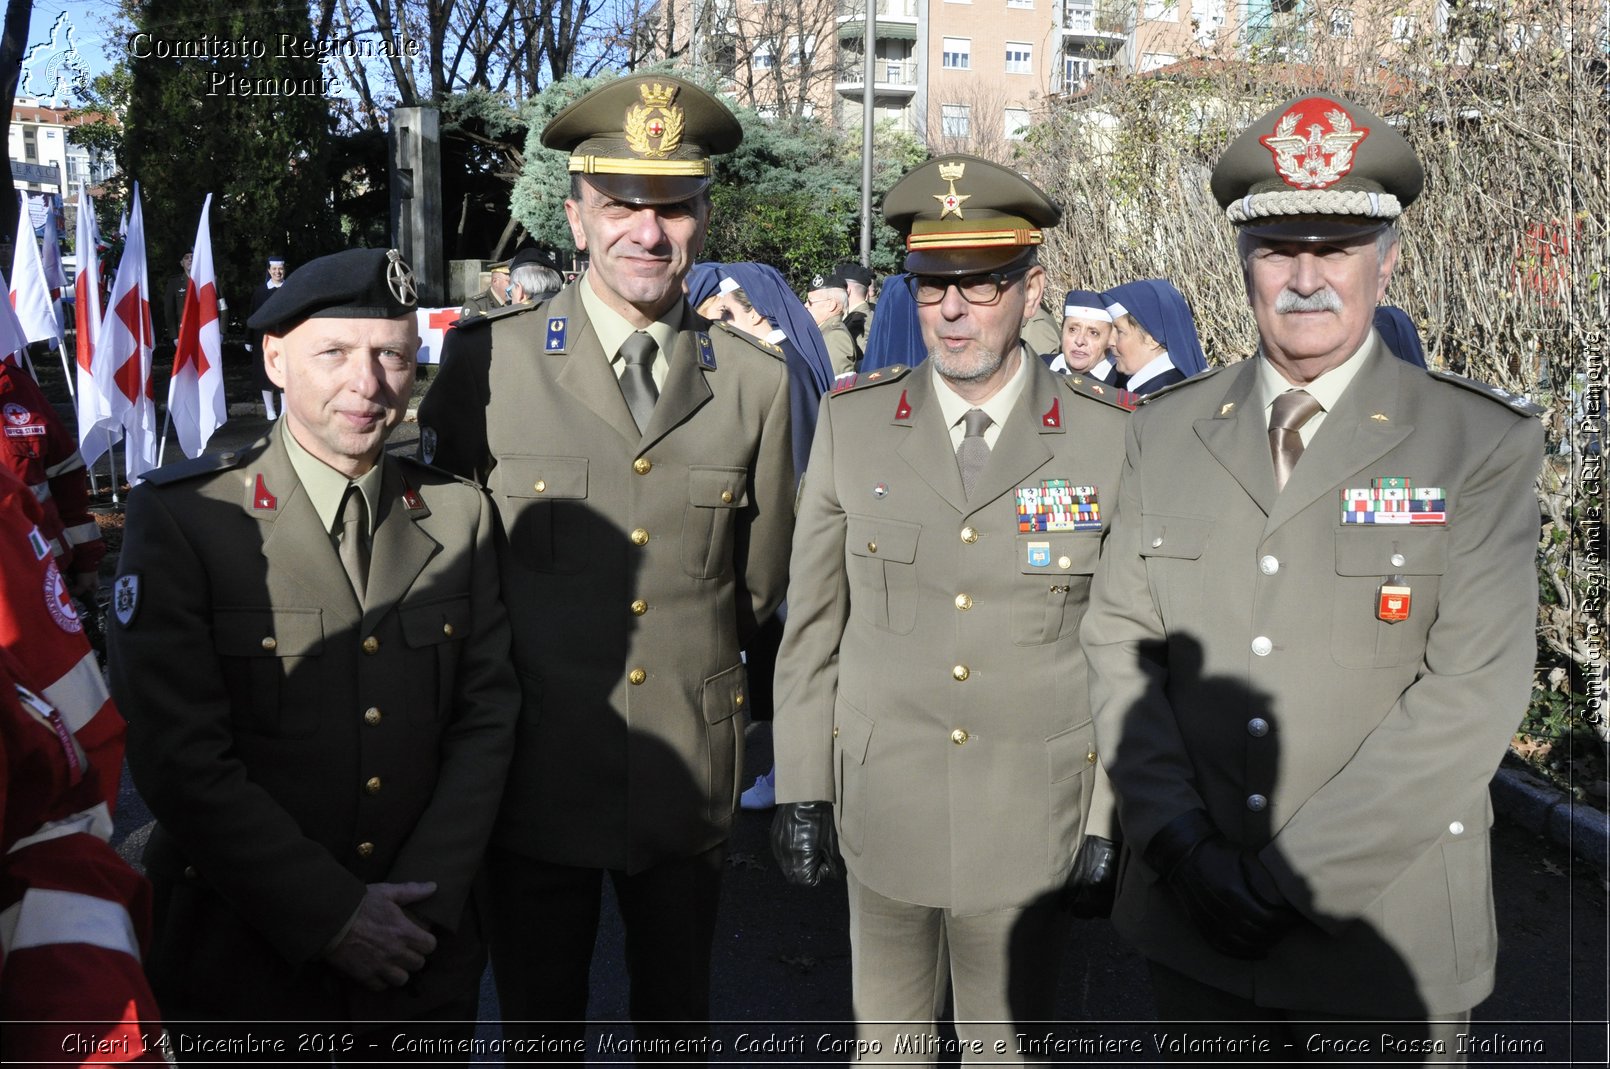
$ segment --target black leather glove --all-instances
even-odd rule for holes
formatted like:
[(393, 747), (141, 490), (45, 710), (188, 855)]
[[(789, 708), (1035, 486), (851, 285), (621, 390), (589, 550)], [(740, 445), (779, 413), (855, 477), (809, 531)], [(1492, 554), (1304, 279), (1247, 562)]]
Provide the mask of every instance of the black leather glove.
[(1075, 917), (1086, 919), (1110, 917), (1116, 889), (1118, 861), (1118, 848), (1114, 843), (1100, 836), (1086, 834), (1078, 849), (1064, 887), (1063, 904)]
[(1261, 959), (1298, 920), (1297, 912), (1284, 900), (1275, 881), (1256, 856), (1236, 846), (1218, 831), (1206, 813), (1199, 810), (1183, 814), (1155, 835), (1146, 853), (1146, 860), (1169, 885), (1206, 941), (1220, 953), (1246, 960)]
[(824, 801), (798, 803), (784, 803), (778, 806), (772, 823), (771, 836), (773, 854), (785, 879), (792, 884), (803, 886), (817, 886), (826, 878), (842, 878), (844, 872), (843, 861), (839, 854), (837, 836), (833, 818), (832, 803)]

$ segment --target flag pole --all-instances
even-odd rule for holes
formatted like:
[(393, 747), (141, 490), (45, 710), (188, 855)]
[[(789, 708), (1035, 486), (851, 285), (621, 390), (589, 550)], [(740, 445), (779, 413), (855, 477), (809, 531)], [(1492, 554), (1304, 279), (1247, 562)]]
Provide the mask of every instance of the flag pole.
[(107, 428), (105, 432), (108, 440), (107, 454), (108, 458), (112, 500), (114, 507), (120, 503), (118, 486), (119, 482), (116, 472), (116, 463), (115, 440), (112, 435), (111, 429)]
[(74, 373), (69, 363), (65, 350), (65, 343), (57, 347), (61, 359), (64, 376), (69, 393), (70, 399), (73, 403), (76, 411), (76, 392), (73, 385)]
[(172, 412), (174, 391), (176, 376), (170, 375), (167, 399), (165, 407), (156, 463), (159, 468), (164, 460), (166, 443), (172, 419)]

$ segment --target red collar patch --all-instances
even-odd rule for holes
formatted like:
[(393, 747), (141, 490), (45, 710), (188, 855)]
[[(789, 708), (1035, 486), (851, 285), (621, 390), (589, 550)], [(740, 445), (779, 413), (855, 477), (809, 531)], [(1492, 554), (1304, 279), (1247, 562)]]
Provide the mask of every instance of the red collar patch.
[(1042, 425), (1046, 427), (1055, 428), (1061, 427), (1060, 412), (1060, 398), (1053, 398), (1050, 406), (1042, 417)]
[(267, 488), (263, 475), (259, 472), (256, 476), (255, 488), (253, 498), (253, 508), (257, 510), (277, 510), (277, 499)]
[(912, 410), (909, 404), (906, 391), (903, 389), (897, 406), (894, 418), (897, 420), (906, 420), (911, 418)]

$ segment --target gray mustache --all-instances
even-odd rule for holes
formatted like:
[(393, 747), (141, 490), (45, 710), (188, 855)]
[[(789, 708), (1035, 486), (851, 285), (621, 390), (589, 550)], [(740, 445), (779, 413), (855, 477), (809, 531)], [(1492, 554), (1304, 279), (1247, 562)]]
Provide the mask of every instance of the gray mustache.
[(1305, 296), (1290, 290), (1283, 290), (1277, 297), (1275, 308), (1276, 314), (1285, 314), (1295, 312), (1327, 311), (1338, 313), (1342, 311), (1342, 302), (1338, 294), (1332, 289), (1327, 288)]

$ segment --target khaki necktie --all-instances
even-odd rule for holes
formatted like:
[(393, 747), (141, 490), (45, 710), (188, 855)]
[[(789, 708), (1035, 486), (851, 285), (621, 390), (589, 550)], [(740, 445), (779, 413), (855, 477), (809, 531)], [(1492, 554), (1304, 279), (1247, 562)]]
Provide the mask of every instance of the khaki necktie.
[(658, 345), (649, 334), (639, 331), (633, 333), (621, 346), (620, 352), (625, 364), (620, 380), (622, 394), (640, 432), (648, 425), (659, 394), (652, 375), (652, 366)]
[(1310, 418), (1321, 410), (1321, 404), (1303, 390), (1290, 390), (1279, 395), (1273, 403), (1268, 433), (1277, 491), (1283, 489), (1304, 449), (1299, 430)]
[(356, 485), (349, 485), (342, 506), (339, 556), (361, 605), (365, 597), (368, 567), (368, 550), (366, 544), (366, 506), (364, 496)]
[(965, 430), (964, 438), (957, 450), (957, 461), (965, 494), (971, 497), (978, 478), (987, 462), (991, 450), (983, 434), (993, 421), (989, 415), (979, 408), (967, 410), (963, 417)]

